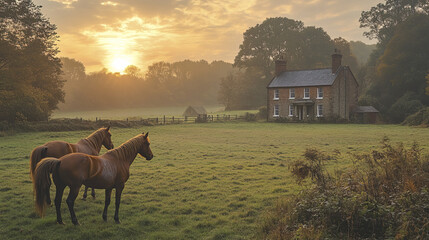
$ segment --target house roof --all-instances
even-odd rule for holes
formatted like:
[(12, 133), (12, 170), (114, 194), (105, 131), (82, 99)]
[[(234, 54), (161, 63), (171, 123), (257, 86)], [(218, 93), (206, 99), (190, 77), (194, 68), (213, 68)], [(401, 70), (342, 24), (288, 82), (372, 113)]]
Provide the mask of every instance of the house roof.
[(328, 68), (324, 69), (305, 70), (293, 71), (288, 71), (284, 72), (278, 76), (275, 77), (268, 86), (268, 88), (285, 87), (296, 87), (313, 86), (317, 86), (332, 85), (337, 76), (337, 73), (332, 73), (332, 68)]
[(187, 109), (191, 108), (194, 109), (197, 114), (205, 114), (207, 113), (204, 107), (202, 106), (189, 106)]
[(379, 111), (372, 106), (358, 106), (355, 111), (357, 113), (378, 113)]

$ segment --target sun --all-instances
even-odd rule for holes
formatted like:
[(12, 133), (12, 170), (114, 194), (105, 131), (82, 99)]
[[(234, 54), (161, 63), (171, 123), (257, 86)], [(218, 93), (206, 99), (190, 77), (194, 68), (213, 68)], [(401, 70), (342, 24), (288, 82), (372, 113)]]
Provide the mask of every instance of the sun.
[(125, 69), (127, 66), (132, 65), (132, 58), (127, 56), (116, 56), (112, 58), (109, 65), (110, 65), (110, 70), (113, 72), (118, 72), (122, 73)]

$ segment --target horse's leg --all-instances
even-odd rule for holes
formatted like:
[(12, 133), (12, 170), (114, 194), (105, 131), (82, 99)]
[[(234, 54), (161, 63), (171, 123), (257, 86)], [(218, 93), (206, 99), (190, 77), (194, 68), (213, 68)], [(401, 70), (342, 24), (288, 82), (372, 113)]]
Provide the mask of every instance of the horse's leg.
[(115, 213), (114, 218), (115, 222), (119, 224), (120, 223), (118, 213), (119, 215), (119, 209), (121, 197), (122, 191), (124, 187), (124, 185), (119, 185), (121, 186), (116, 187), (115, 196), (116, 197), (115, 202)]
[(60, 183), (58, 184), (56, 184), (56, 190), (55, 203), (57, 218), (57, 223), (60, 224), (64, 224), (62, 220), (61, 213), (61, 203), (63, 194), (65, 187), (66, 186)]
[(74, 209), (74, 202), (78, 195), (80, 187), (80, 185), (76, 186), (70, 186), (70, 191), (68, 197), (66, 201), (68, 205), (72, 221), (73, 224), (75, 225), (79, 225), (79, 223), (76, 217)]
[(111, 200), (111, 195), (112, 189), (106, 189), (105, 192), (105, 205), (104, 210), (102, 216), (103, 220), (106, 221), (107, 221), (107, 210)]
[(96, 198), (95, 194), (95, 190), (96, 189), (92, 188), (91, 196), (92, 196), (94, 200)]
[(82, 200), (86, 200), (87, 196), (87, 192), (88, 188), (89, 187), (85, 186), (84, 193), (82, 199)]

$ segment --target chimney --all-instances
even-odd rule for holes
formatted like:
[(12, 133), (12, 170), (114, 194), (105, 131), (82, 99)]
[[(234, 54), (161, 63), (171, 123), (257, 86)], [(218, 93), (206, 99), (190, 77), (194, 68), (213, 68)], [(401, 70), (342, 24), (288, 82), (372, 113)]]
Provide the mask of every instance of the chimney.
[(282, 73), (286, 71), (286, 65), (287, 61), (283, 59), (283, 56), (282, 56), (277, 60), (275, 62), (275, 75), (278, 76)]
[(336, 72), (341, 65), (342, 56), (340, 51), (337, 49), (336, 48), (333, 55), (332, 53), (332, 73), (336, 73)]

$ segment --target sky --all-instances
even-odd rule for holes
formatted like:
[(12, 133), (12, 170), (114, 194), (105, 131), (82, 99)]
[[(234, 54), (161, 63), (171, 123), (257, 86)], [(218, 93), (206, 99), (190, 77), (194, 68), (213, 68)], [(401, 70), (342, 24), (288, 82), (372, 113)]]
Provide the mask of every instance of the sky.
[(58, 45), (60, 52), (59, 56), (73, 58), (81, 62), (85, 65), (87, 72), (99, 71), (104, 67), (113, 72), (122, 72), (127, 65), (134, 65), (145, 71), (152, 63), (161, 61), (172, 62), (188, 59), (193, 60), (199, 60), (203, 59), (208, 61), (221, 60), (232, 63), (243, 40), (243, 34), (247, 29), (263, 22), (266, 18), (277, 17), (285, 17), (301, 21), (307, 26), (321, 27), (333, 38), (342, 37), (349, 41), (362, 41), (369, 44), (376, 42), (366, 38), (361, 34), (366, 30), (359, 28), (358, 20), (362, 11), (366, 11), (383, 1), (371, 0), (213, 0), (49, 0), (32, 0), (37, 5), (42, 6), (42, 12), (51, 22), (57, 26), (57, 32), (60, 37)]

